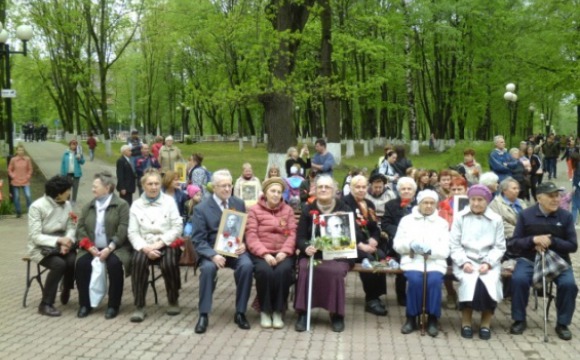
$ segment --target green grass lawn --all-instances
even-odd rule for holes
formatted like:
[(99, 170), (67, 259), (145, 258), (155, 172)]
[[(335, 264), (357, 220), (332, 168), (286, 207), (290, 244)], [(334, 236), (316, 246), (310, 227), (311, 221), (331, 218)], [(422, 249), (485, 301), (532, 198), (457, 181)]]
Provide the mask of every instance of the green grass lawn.
[[(204, 156), (204, 165), (211, 171), (223, 168), (230, 169), (235, 179), (241, 174), (241, 164), (248, 162), (252, 164), (255, 173), (261, 180), (266, 172), (267, 164), (267, 153), (265, 144), (258, 144), (257, 148), (252, 148), (250, 143), (244, 143), (244, 149), (241, 153), (237, 142), (207, 142), (188, 145), (182, 144), (177, 144), (185, 159), (194, 152), (201, 152)], [(463, 150), (468, 147), (474, 148), (476, 152), (476, 158), (481, 164), (484, 170), (488, 170), (487, 158), (489, 153), (493, 148), (493, 144), (489, 142), (466, 143), (462, 142), (442, 153), (430, 150), (426, 147), (420, 148), (420, 155), (414, 156), (409, 156), (415, 167), (419, 168), (440, 170), (457, 164), (463, 161)], [(363, 156), (363, 146), (358, 144), (355, 147), (355, 157), (342, 159), (342, 163), (336, 167), (334, 173), (337, 180), (341, 182), (351, 168), (367, 168), (369, 172), (376, 166), (379, 157), (383, 155), (383, 147), (375, 147), (374, 152), (368, 156)], [(107, 157), (105, 153), (105, 147), (101, 143), (96, 149), (96, 157), (114, 165), (120, 153), (121, 142), (112, 143), (113, 156)], [(346, 153), (346, 146), (342, 147), (342, 153)], [(88, 154), (88, 149), (85, 149), (85, 154)], [(314, 154), (312, 146), (310, 150)]]

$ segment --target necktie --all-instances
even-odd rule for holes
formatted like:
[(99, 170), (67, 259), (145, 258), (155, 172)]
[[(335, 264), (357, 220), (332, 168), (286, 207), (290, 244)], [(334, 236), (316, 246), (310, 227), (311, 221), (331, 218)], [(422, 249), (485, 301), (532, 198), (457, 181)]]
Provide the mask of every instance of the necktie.
[(223, 210), (229, 209), (228, 208), (228, 206), (227, 201), (223, 200), (222, 202), (222, 206)]

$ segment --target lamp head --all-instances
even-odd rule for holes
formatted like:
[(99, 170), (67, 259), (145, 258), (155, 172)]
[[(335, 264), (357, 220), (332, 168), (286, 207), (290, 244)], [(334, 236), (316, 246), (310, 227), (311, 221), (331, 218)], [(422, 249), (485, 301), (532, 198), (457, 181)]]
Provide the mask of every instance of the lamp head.
[(29, 25), (19, 25), (16, 30), (16, 34), (17, 38), (25, 42), (30, 40), (32, 38), (33, 34), (32, 27)]

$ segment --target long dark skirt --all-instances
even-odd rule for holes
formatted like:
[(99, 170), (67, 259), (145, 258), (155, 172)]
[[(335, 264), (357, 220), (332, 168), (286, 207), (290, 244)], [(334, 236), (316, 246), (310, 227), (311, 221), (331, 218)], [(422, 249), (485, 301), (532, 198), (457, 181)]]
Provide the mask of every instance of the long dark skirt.
[(482, 312), (485, 311), (489, 311), (494, 312), (497, 306), (497, 302), (492, 299), (487, 290), (481, 279), (478, 279), (475, 289), (473, 300), (469, 302), (459, 302), (459, 309), (462, 310), (465, 308), (471, 308), (474, 310)]
[[(332, 261), (325, 261), (314, 267), (313, 274), (312, 308), (323, 308), (332, 313), (345, 316), (345, 278), (350, 268), (350, 263), (339, 261)], [(298, 265), (299, 272), (296, 287), (295, 309), (300, 312), (306, 312), (308, 303), (308, 286), (309, 262), (307, 258), (301, 258)]]

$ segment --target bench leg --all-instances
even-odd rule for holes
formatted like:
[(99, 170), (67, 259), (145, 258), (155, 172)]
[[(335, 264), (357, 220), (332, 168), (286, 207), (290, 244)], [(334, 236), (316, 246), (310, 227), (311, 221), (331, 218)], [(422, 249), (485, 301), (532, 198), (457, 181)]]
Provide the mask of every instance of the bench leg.
[(26, 301), (27, 303), (27, 297), (31, 283), (32, 280), (30, 278), (30, 261), (27, 261), (26, 278), (26, 285), (22, 303), (23, 307), (27, 307)]
[(156, 279), (155, 272), (155, 266), (151, 266), (151, 279), (150, 283), (154, 294), (155, 303), (157, 306), (158, 302), (158, 296), (155, 284)]

